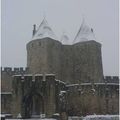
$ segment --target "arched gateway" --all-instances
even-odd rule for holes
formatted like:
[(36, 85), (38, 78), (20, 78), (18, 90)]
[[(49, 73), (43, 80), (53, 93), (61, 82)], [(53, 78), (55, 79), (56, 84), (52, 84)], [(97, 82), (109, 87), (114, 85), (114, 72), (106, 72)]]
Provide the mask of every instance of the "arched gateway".
[(42, 95), (40, 95), (42, 94), (35, 91), (31, 91), (33, 92), (29, 92), (26, 96), (23, 97), (23, 102), (22, 100), (23, 106), (24, 116), (27, 118), (35, 117), (39, 117), (41, 113), (42, 115), (44, 112), (44, 99)]

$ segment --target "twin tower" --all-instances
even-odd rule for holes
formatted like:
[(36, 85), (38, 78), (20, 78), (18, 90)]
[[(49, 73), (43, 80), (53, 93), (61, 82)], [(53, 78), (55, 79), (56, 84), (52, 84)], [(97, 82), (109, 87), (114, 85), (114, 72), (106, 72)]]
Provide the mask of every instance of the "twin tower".
[(101, 44), (95, 41), (94, 32), (93, 34), (93, 29), (89, 28), (90, 27), (86, 25), (84, 19), (79, 30), (74, 40), (73, 39), (73, 44), (67, 44), (69, 40), (67, 36), (65, 35), (62, 36), (62, 40), (60, 42), (57, 38), (45, 19), (44, 19), (36, 31), (36, 26), (34, 25), (32, 41), (30, 41), (27, 45), (27, 66), (29, 69), (29, 73), (36, 74), (51, 74), (51, 73), (56, 75), (56, 79), (61, 80), (67, 83), (68, 84), (80, 83), (87, 82), (99, 82), (103, 80), (103, 70), (102, 65), (101, 48)]

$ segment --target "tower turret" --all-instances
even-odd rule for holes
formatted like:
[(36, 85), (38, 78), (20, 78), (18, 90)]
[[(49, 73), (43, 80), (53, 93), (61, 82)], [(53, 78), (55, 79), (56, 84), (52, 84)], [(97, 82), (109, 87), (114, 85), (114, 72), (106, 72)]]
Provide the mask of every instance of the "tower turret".
[[(56, 36), (49, 25), (48, 24), (47, 20), (44, 18), (37, 30), (33, 30), (35, 31), (35, 33), (32, 39), (33, 40), (40, 39), (47, 38), (47, 37), (52, 39), (57, 40), (57, 37)], [(35, 29), (36, 29), (35, 25), (34, 28)]]
[(95, 36), (93, 32), (93, 29), (89, 27), (86, 23), (84, 19), (83, 19), (82, 23), (78, 32), (73, 42), (73, 44), (76, 43), (85, 41), (94, 40), (95, 40)]
[(27, 65), (29, 69), (29, 73), (36, 74), (41, 74), (46, 73), (48, 74), (53, 73), (55, 74), (57, 79), (61, 79), (61, 63), (60, 65), (61, 57), (61, 45), (62, 45), (57, 39), (57, 38), (51, 28), (48, 24), (48, 23), (45, 18), (44, 18), (40, 25), (36, 31), (32, 39), (27, 45)]

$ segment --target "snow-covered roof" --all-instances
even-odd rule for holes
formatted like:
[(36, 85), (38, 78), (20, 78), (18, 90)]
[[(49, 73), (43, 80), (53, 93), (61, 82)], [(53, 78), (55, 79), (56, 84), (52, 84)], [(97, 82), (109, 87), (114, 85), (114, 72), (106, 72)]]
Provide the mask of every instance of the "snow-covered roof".
[(42, 39), (48, 37), (49, 38), (53, 38), (51, 39), (57, 40), (57, 37), (56, 36), (49, 25), (48, 24), (48, 23), (45, 18), (44, 18), (40, 25), (36, 31), (32, 38), (32, 40), (38, 39)]
[(61, 40), (62, 44), (66, 44), (65, 45), (71, 44), (69, 42), (69, 38), (68, 37), (64, 32), (62, 36), (61, 35)]
[(73, 44), (80, 42), (92, 40), (95, 40), (95, 36), (93, 32), (93, 29), (89, 27), (86, 23), (84, 19), (83, 20), (83, 21), (77, 34), (73, 42)]

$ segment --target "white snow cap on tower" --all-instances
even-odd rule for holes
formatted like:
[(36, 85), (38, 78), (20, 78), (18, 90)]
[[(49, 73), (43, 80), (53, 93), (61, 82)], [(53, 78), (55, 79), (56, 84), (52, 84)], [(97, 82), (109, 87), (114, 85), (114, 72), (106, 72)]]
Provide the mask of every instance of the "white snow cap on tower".
[(83, 21), (77, 34), (73, 42), (73, 44), (76, 43), (85, 41), (94, 40), (95, 40), (95, 36), (93, 32), (93, 29), (91, 28), (86, 24), (84, 18)]
[(71, 43), (69, 43), (69, 38), (68, 37), (65, 33), (64, 31), (63, 34), (61, 38), (62, 45), (63, 44), (67, 45)]
[(47, 20), (44, 18), (40, 25), (36, 31), (32, 38), (32, 40), (38, 39), (42, 39), (47, 37), (52, 39), (57, 40), (57, 37), (56, 36), (48, 24)]

